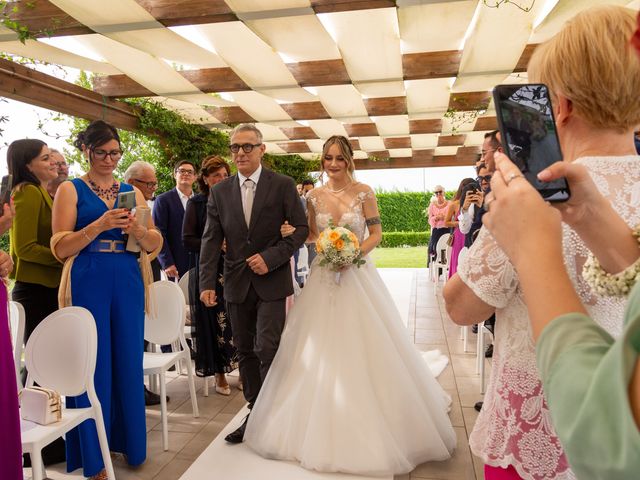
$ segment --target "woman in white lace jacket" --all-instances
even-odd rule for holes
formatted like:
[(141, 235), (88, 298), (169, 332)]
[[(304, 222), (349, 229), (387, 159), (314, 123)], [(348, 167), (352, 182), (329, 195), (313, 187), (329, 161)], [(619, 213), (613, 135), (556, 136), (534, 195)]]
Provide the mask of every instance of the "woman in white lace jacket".
[[(537, 48), (529, 64), (529, 81), (546, 83), (551, 91), (557, 128), (565, 160), (579, 162), (588, 169), (597, 187), (630, 226), (640, 222), (640, 158), (636, 154), (633, 142), (633, 130), (640, 122), (640, 63), (630, 48), (629, 39), (636, 27), (632, 11), (620, 7), (604, 6), (587, 10), (574, 18), (554, 38)], [(457, 324), (466, 325), (481, 322), (495, 312), (496, 318), (493, 367), (482, 410), (470, 438), (471, 450), (485, 462), (485, 479), (575, 479), (552, 425), (537, 369), (527, 310), (515, 269), (489, 233), (483, 228), (472, 248), (445, 287), (444, 295), (449, 315)], [(587, 256), (587, 249), (576, 233), (565, 225), (563, 229), (564, 261), (575, 287), (591, 317), (614, 337), (621, 335), (625, 299), (601, 296), (592, 291), (580, 275)], [(527, 219), (512, 219), (519, 222)]]

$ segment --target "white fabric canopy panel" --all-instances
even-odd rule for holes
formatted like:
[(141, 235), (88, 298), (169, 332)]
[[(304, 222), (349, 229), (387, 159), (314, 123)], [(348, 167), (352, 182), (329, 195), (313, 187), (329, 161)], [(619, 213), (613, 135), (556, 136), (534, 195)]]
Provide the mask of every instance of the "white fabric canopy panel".
[(282, 18), (263, 19), (247, 21), (246, 25), (268, 44), (272, 46), (286, 63), (311, 61), (341, 58), (340, 53), (335, 43), (320, 22), (315, 14), (311, 13), (306, 15), (289, 16)]
[(266, 147), (265, 152), (271, 154), (278, 155), (287, 154), (287, 152), (275, 143), (269, 142), (264, 142), (264, 143)]
[(308, 139), (310, 140), (306, 140), (306, 143), (312, 152), (317, 154), (321, 154), (322, 152), (323, 146), (325, 141), (321, 139)]
[(358, 82), (354, 84), (356, 88), (364, 98), (393, 97), (405, 96), (406, 92), (404, 82), (398, 79), (397, 81), (381, 82)]
[(436, 114), (436, 118), (446, 112), (448, 106), (451, 89), (451, 85), (455, 79), (453, 78), (442, 78), (438, 79), (412, 80), (405, 81), (407, 101), (408, 114), (421, 113), (432, 113)]
[(177, 113), (192, 123), (201, 124), (212, 124), (221, 123), (218, 119), (202, 108), (192, 103), (164, 97), (150, 97), (150, 100), (154, 101)]
[(388, 115), (390, 116), (372, 117), (372, 119), (376, 124), (378, 132), (381, 136), (394, 136), (409, 135), (409, 121), (407, 115)]
[(412, 149), (410, 148), (401, 148), (399, 149), (389, 149), (389, 154), (391, 158), (398, 158), (411, 157), (412, 155)]
[(354, 159), (367, 159), (368, 157), (368, 156), (367, 152), (361, 150), (358, 150), (354, 151)]
[(368, 117), (368, 113), (364, 104), (362, 96), (353, 85), (337, 85), (333, 86), (326, 86), (307, 88), (306, 91), (315, 91), (318, 98), (328, 113), (334, 118), (353, 117)]
[[(106, 62), (97, 60), (71, 52), (77, 50), (78, 44), (70, 51), (66, 49), (57, 47), (54, 43), (58, 43), (66, 37), (56, 37), (55, 39), (27, 40), (24, 44), (17, 40), (0, 42), (0, 51), (59, 65), (63, 65), (78, 69), (105, 75), (113, 75), (122, 73), (118, 69)], [(57, 40), (51, 44), (46, 40)]]
[(267, 2), (263, 0), (225, 0), (225, 3), (233, 10), (238, 13), (259, 12), (263, 12), (310, 7), (310, 2), (307, 0), (270, 0)]
[(438, 141), (438, 134), (410, 134), (412, 148), (417, 149), (425, 149), (436, 148)]
[(386, 149), (382, 138), (378, 137), (359, 137), (359, 142), (360, 146), (363, 151), (382, 151)]
[(347, 133), (342, 123), (339, 121), (332, 119), (324, 119), (320, 120), (312, 120), (304, 122), (314, 131), (318, 137), (323, 138), (327, 138), (334, 135), (341, 135), (346, 137)]
[(317, 98), (306, 90), (301, 87), (284, 87), (286, 88), (264, 89), (256, 89), (256, 91), (273, 99), (278, 103), (290, 103), (294, 102), (298, 103), (305, 102), (312, 102), (317, 101)]
[(242, 79), (248, 85), (253, 88), (297, 87), (298, 84), (283, 62), (281, 58), (272, 48), (240, 21), (191, 26), (187, 29), (175, 26), (174, 30), (182, 35), (190, 35), (195, 32), (203, 43), (203, 47), (216, 52)]
[(435, 156), (443, 156), (456, 155), (457, 151), (459, 147), (457, 146), (442, 146), (440, 147), (436, 147), (434, 153)]
[(403, 75), (397, 14), (395, 8), (382, 8), (378, 9), (351, 11), (347, 12), (320, 14), (316, 15), (337, 44), (350, 77), (354, 82), (392, 80), (402, 79)]
[(256, 124), (263, 136), (263, 141), (268, 142), (287, 141), (288, 137), (284, 134), (281, 129), (270, 124), (260, 123)]
[(414, 1), (400, 1), (398, 3), (398, 16), (402, 53), (418, 53), (434, 51), (447, 51), (458, 50), (461, 45), (467, 29), (476, 9), (477, 0), (470, 0), (421, 4), (416, 6)]
[(254, 91), (244, 91), (240, 92), (231, 92), (227, 93), (235, 102), (239, 106), (256, 120), (262, 122), (292, 120), (291, 118), (273, 98), (267, 96)]

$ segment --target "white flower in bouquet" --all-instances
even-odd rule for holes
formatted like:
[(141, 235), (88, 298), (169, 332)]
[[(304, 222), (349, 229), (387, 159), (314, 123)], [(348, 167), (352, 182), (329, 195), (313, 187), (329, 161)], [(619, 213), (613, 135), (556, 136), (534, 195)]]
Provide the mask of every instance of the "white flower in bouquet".
[(316, 242), (316, 251), (321, 258), (320, 265), (327, 266), (331, 269), (337, 271), (348, 265), (355, 265), (359, 267), (366, 262), (361, 257), (361, 252), (359, 242), (355, 234), (346, 227), (336, 226), (331, 225), (321, 232)]

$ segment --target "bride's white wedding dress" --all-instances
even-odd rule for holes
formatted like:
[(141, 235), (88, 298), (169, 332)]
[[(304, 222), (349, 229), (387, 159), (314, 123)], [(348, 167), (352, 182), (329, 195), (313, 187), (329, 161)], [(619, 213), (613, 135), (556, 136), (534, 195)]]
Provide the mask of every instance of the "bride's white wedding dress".
[[(370, 258), (360, 268), (350, 267), (339, 276), (314, 262), (309, 279), (289, 314), (278, 351), (248, 421), (244, 439), (253, 450), (267, 458), (299, 461), (304, 468), (320, 471), (375, 475), (391, 475), (409, 472), (422, 462), (448, 459), (456, 444), (456, 436), (448, 416), (450, 398), (441, 387), (412, 343), (390, 295)], [(366, 227), (363, 211), (364, 202), (376, 200), (373, 192), (365, 185), (365, 189), (343, 203), (338, 202), (324, 189), (314, 190), (310, 202), (317, 227), (321, 232), (335, 218), (334, 224), (348, 227), (363, 241)]]

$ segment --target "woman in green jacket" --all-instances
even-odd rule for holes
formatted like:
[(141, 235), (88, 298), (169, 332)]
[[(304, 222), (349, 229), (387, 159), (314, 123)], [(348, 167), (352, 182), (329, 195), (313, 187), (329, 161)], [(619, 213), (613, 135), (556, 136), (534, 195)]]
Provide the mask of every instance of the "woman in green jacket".
[(62, 266), (51, 253), (50, 244), (52, 233), (52, 199), (47, 190), (48, 183), (57, 178), (57, 167), (55, 161), (50, 156), (49, 148), (44, 142), (34, 139), (22, 139), (12, 142), (7, 151), (8, 172), (13, 175), (13, 197), (15, 214), (10, 232), (10, 253), (15, 265), (10, 277), (16, 280), (12, 293), (12, 299), (22, 304), (26, 313), (25, 342), (40, 322), (59, 307), (57, 298)]

